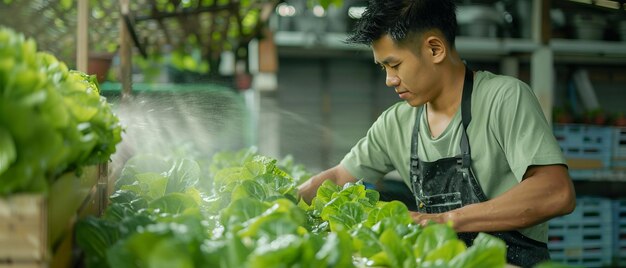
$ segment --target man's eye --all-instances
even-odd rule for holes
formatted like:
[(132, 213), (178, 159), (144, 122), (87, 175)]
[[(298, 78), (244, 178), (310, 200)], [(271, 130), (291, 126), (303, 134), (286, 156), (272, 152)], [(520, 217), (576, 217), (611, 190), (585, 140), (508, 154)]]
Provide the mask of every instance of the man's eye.
[(398, 68), (400, 64), (396, 64), (398, 65), (390, 66), (392, 69), (397, 69)]

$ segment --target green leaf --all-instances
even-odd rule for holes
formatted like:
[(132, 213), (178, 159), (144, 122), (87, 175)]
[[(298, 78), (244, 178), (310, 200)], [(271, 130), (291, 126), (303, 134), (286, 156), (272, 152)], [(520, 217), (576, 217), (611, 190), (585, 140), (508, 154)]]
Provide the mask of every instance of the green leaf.
[(378, 202), (380, 197), (380, 193), (377, 191), (369, 189), (367, 189), (365, 194), (367, 199), (368, 199), (371, 204), (374, 205)]
[(145, 232), (141, 233), (135, 233), (125, 240), (122, 240), (107, 250), (107, 261), (110, 265), (110, 267), (140, 267), (145, 265), (156, 245), (163, 239), (160, 235), (149, 232)]
[(242, 178), (245, 179), (250, 179), (266, 174), (268, 171), (268, 166), (265, 164), (261, 162), (257, 161), (252, 161), (244, 164), (241, 174)]
[(441, 246), (449, 240), (456, 240), (457, 238), (456, 234), (453, 229), (449, 226), (445, 224), (431, 224), (423, 229), (420, 235), (418, 236), (414, 246), (414, 253), (416, 258), (421, 259), (425, 258), (429, 252), (436, 249)]
[(141, 195), (151, 200), (161, 197), (166, 193), (166, 189), (168, 181), (167, 177), (161, 174), (155, 173), (142, 173), (135, 176), (141, 188)]
[(352, 246), (352, 240), (349, 234), (345, 231), (340, 230), (335, 232), (330, 232), (326, 238), (323, 246), (319, 250), (316, 255), (316, 259), (325, 260), (328, 267), (353, 267), (352, 260), (353, 249)]
[(378, 235), (369, 228), (361, 226), (352, 230), (353, 244), (356, 252), (357, 252), (363, 257), (370, 257), (382, 251), (381, 245), (378, 239)]
[(380, 221), (385, 218), (392, 218), (396, 219), (398, 223), (403, 224), (408, 224), (414, 222), (410, 216), (408, 209), (404, 203), (397, 201), (392, 201), (387, 203), (380, 207), (380, 209), (376, 215), (376, 222)]
[(326, 241), (326, 234), (312, 234), (308, 233), (308, 234), (303, 235), (304, 242), (301, 247), (301, 258), (300, 260), (301, 268), (311, 268), (326, 267), (328, 266), (326, 260), (323, 259), (325, 256), (320, 255), (318, 259), (317, 253), (318, 254)]
[(422, 229), (421, 225), (413, 224), (409, 224), (408, 227), (407, 233), (403, 236), (403, 240), (406, 244), (410, 245), (414, 245), (416, 241), (418, 236), (422, 233)]
[(236, 200), (242, 198), (251, 198), (262, 201), (268, 197), (268, 194), (265, 188), (259, 183), (255, 181), (249, 180), (245, 180), (234, 188), (231, 194), (231, 200)]
[(467, 268), (492, 267), (504, 267), (506, 263), (506, 244), (501, 239), (484, 233), (479, 233), (477, 237), (475, 238), (472, 246), (451, 260), (450, 267)]
[(295, 182), (291, 178), (284, 176), (279, 175), (272, 173), (268, 174), (265, 174), (255, 178), (255, 180), (266, 185), (268, 191), (268, 195), (291, 195), (295, 196), (297, 194), (295, 190), (296, 186)]
[(424, 259), (424, 262), (432, 262), (434, 263), (438, 261), (443, 261), (446, 263), (450, 262), (454, 257), (460, 254), (465, 251), (467, 247), (463, 241), (457, 239), (453, 239), (445, 242), (439, 247), (429, 252)]
[(245, 223), (245, 224), (249, 225), (238, 233), (243, 237), (251, 237), (255, 238), (264, 237), (268, 237), (272, 239), (282, 235), (291, 234), (297, 234), (297, 231), (300, 225), (292, 220), (288, 212), (274, 212), (276, 213), (267, 214), (254, 218)]
[(170, 193), (154, 200), (149, 203), (149, 208), (156, 209), (163, 213), (177, 214), (181, 213), (187, 209), (192, 208), (197, 208), (198, 206), (195, 200), (191, 197), (185, 194), (181, 193)]
[(287, 234), (286, 235), (282, 235), (266, 243), (262, 243), (256, 247), (249, 257), (248, 260), (249, 267), (254, 268), (291, 267), (300, 259), (300, 248), (303, 243), (303, 240), (299, 235)]
[(162, 174), (166, 174), (171, 169), (172, 165), (167, 161), (160, 157), (155, 155), (145, 154), (140, 154), (133, 157), (127, 161), (122, 170), (120, 177), (116, 183), (116, 188), (118, 189), (122, 186), (131, 184), (136, 181), (136, 175), (149, 172), (153, 173)]
[(235, 223), (240, 224), (259, 216), (265, 211), (269, 208), (269, 205), (260, 201), (256, 199), (250, 198), (240, 198), (230, 203), (226, 208), (221, 211), (220, 216), (221, 221), (226, 227)]
[(68, 10), (72, 7), (73, 1), (71, 0), (61, 0), (61, 6), (63, 10)]
[(213, 182), (214, 190), (220, 192), (224, 191), (224, 187), (229, 184), (239, 181), (243, 180), (242, 171), (242, 167), (232, 167), (228, 168), (225, 168), (218, 171), (215, 176)]
[(338, 186), (331, 181), (326, 179), (318, 189), (317, 192), (315, 199), (317, 199), (322, 203), (326, 203), (330, 202), (331, 199), (333, 194), (340, 191), (341, 187)]
[(168, 178), (167, 193), (178, 192), (183, 192), (187, 189), (196, 185), (199, 180), (200, 176), (200, 168), (197, 162), (189, 159), (182, 159), (175, 162), (173, 166), (168, 173)]
[(168, 268), (172, 267), (187, 268), (195, 268), (193, 257), (186, 248), (189, 246), (173, 239), (163, 239), (153, 248), (147, 260), (147, 267), (156, 268)]
[(228, 231), (226, 234), (226, 259), (227, 263), (220, 265), (220, 267), (245, 267), (244, 263), (247, 258), (250, 254), (252, 250), (247, 248), (243, 243), (241, 239), (236, 235)]
[(134, 192), (126, 190), (118, 190), (111, 194), (109, 198), (113, 203), (124, 204), (130, 204), (132, 201), (137, 199), (138, 197)]
[[(382, 234), (380, 238), (380, 243), (381, 241), (383, 251), (386, 253), (389, 262), (389, 266), (393, 268), (411, 267), (415, 265), (414, 257), (410, 249), (404, 246), (400, 237), (393, 229), (386, 229)], [(412, 263), (410, 267), (406, 265)]]
[(343, 189), (338, 193), (341, 195), (347, 196), (349, 200), (356, 200), (360, 198), (365, 198), (366, 196), (365, 186), (361, 184), (348, 183), (343, 186)]
[(76, 235), (75, 236), (77, 245), (85, 252), (88, 263), (101, 265), (102, 267), (106, 267), (106, 250), (114, 244), (119, 239), (119, 235), (115, 225), (104, 220), (98, 219), (94, 217), (87, 217), (77, 222), (75, 228)]
[(2, 127), (0, 127), (0, 149), (0, 165), (0, 175), (6, 171), (9, 167), (16, 159), (16, 152), (15, 145), (12, 138), (10, 133)]
[(313, 204), (315, 205), (317, 210), (318, 205), (319, 206), (323, 206), (320, 216), (323, 220), (329, 220), (331, 216), (341, 214), (341, 206), (346, 203), (350, 201), (348, 197), (344, 195), (341, 195), (337, 196), (328, 202), (325, 203), (321, 203), (322, 199), (318, 200), (319, 203)]
[(332, 232), (339, 229), (338, 228), (345, 230), (349, 230), (358, 224), (366, 220), (367, 219), (362, 205), (358, 203), (354, 202), (348, 202), (341, 205), (339, 209), (339, 213), (334, 213), (329, 216), (330, 227)]

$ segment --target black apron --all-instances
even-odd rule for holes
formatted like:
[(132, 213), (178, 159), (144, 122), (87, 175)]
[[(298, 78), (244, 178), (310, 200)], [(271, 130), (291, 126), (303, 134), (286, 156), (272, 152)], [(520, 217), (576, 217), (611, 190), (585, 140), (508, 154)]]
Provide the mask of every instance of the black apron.
[[(488, 200), (471, 168), (470, 146), (466, 131), (471, 119), (471, 98), (473, 87), (473, 72), (466, 67), (466, 71), (462, 96), (461, 110), (462, 122), (462, 134), (460, 143), (461, 154), (455, 157), (444, 158), (433, 162), (420, 161), (418, 157), (418, 145), (419, 123), (424, 105), (418, 109), (412, 136), (411, 151), (410, 175), (413, 191), (417, 205), (417, 211), (421, 213), (443, 213), (470, 204), (483, 202)], [(549, 260), (549, 253), (546, 244), (527, 237), (516, 231), (508, 231), (504, 232), (494, 232), (488, 233), (500, 238), (507, 243), (507, 262), (511, 264), (529, 268), (542, 261)], [(459, 233), (459, 238), (470, 246), (478, 233)]]

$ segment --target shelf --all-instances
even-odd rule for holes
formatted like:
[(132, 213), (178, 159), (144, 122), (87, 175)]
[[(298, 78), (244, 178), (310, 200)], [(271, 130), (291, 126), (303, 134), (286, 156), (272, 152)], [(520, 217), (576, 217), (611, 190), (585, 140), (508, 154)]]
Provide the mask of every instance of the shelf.
[(579, 170), (573, 169), (569, 171), (572, 180), (579, 181), (589, 181), (612, 182), (626, 182), (626, 170), (608, 170), (603, 169), (593, 170)]
[[(345, 41), (348, 34), (342, 33), (330, 33), (318, 34), (311, 32), (292, 32), (280, 31), (275, 33), (274, 38), (276, 44), (280, 49), (299, 48), (308, 48), (312, 50), (319, 50), (358, 51), (370, 51), (369, 46), (346, 44)], [(471, 57), (472, 55), (498, 57), (512, 54), (513, 53), (530, 53), (537, 49), (539, 45), (530, 40), (524, 39), (502, 38), (479, 38), (460, 36), (456, 38), (456, 46), (458, 51), (465, 56)], [(372, 56), (369, 53), (364, 55)]]
[[(538, 49), (539, 45), (531, 40), (527, 39), (503, 38), (482, 38), (459, 36), (456, 40), (457, 49), (461, 54), (472, 55), (500, 56), (509, 55), (515, 53), (531, 53)], [(556, 56), (582, 56), (587, 59), (592, 58), (603, 58), (622, 59), (626, 60), (626, 42), (590, 40), (560, 39), (552, 39), (550, 43), (550, 47), (554, 52)], [(369, 46), (346, 44), (345, 41), (347, 34), (343, 33), (332, 33), (318, 34), (310, 32), (291, 32), (279, 31), (274, 36), (276, 44), (282, 48), (302, 48), (353, 51), (369, 51)]]
[(550, 42), (550, 47), (558, 57), (560, 55), (585, 56), (591, 58), (620, 58), (626, 61), (626, 42), (587, 40), (559, 39), (552, 39)]

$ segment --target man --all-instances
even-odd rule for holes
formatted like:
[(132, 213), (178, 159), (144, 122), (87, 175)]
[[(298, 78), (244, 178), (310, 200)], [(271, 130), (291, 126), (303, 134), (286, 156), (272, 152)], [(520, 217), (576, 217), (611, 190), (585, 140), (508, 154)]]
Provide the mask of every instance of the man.
[(428, 221), (451, 222), (461, 238), (469, 245), (478, 232), (488, 232), (502, 238), (508, 245), (507, 259), (509, 263), (526, 267), (548, 259), (546, 221), (554, 217), (570, 213), (575, 208), (575, 195), (563, 156), (536, 98), (528, 86), (515, 78), (496, 75), (483, 71), (473, 72), (466, 67), (455, 49), (456, 21), (455, 6), (452, 0), (371, 0), (348, 42), (371, 45), (375, 61), (386, 73), (386, 83), (406, 102), (399, 102), (382, 113), (363, 139), (359, 141), (338, 165), (315, 176), (301, 186), (298, 193), (309, 203), (324, 180), (331, 180), (340, 185), (362, 179), (372, 183), (396, 169), (414, 194), (418, 209), (411, 214), (416, 223), (424, 224)]

